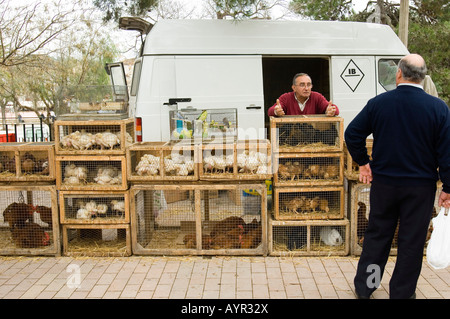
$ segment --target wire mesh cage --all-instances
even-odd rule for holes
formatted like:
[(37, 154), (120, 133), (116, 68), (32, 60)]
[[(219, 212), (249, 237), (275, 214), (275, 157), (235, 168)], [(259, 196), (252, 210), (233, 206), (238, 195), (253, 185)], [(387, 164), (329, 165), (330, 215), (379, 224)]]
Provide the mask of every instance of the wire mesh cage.
[(272, 166), (271, 145), (269, 140), (260, 139), (262, 140), (240, 140), (236, 142), (236, 150), (237, 178), (240, 180), (263, 180), (272, 178)]
[(63, 239), (63, 254), (66, 256), (91, 256), (98, 257), (121, 256), (131, 256), (131, 241), (130, 226), (126, 224), (102, 225), (91, 225), (69, 224), (67, 225), (62, 225)]
[(126, 151), (126, 147), (135, 141), (134, 119), (125, 119), (123, 120), (116, 120), (102, 121), (98, 120), (94, 121), (55, 121), (54, 125), (55, 129), (55, 154), (66, 155), (124, 155)]
[(85, 86), (81, 85), (79, 86), (69, 86), (63, 87), (60, 91), (60, 96), (55, 108), (55, 113), (59, 121), (60, 120), (89, 119), (95, 118), (100, 119), (114, 119), (128, 117), (128, 87), (124, 85), (93, 85)]
[(274, 215), (276, 220), (328, 219), (340, 219), (344, 217), (344, 190), (343, 186), (335, 187), (327, 187), (310, 187), (304, 188), (294, 187), (274, 188)]
[(300, 221), (277, 221), (271, 220), (269, 227), (269, 254), (273, 256), (303, 256), (307, 255), (314, 256), (344, 256), (349, 254), (350, 222), (346, 219), (332, 221), (320, 221), (316, 220)]
[(233, 141), (232, 143), (205, 143), (200, 146), (199, 155), (200, 159), (199, 172), (199, 180), (230, 180), (236, 178), (237, 170), (236, 149), (236, 145)]
[(277, 154), (276, 166), (274, 168), (274, 174), (273, 178), (275, 186), (307, 186), (330, 185), (343, 185), (343, 152), (337, 153), (283, 153)]
[(266, 210), (263, 202), (265, 198), (265, 185), (259, 185), (251, 191), (251, 196), (243, 196), (244, 188), (240, 188), (235, 185), (190, 185), (132, 185), (131, 190), (131, 219), (133, 232), (133, 250), (135, 254), (203, 255), (212, 254), (262, 254), (266, 247), (266, 240), (264, 235)]
[(184, 181), (182, 180), (194, 181), (198, 180), (198, 158), (197, 146), (187, 143), (143, 142), (134, 144), (127, 149), (127, 176), (130, 182), (141, 182), (158, 180), (171, 181)]
[(56, 184), (59, 190), (126, 190), (128, 187), (126, 176), (126, 160), (125, 156), (56, 156)]
[(54, 151), (54, 142), (32, 142), (28, 143), (0, 143), (0, 181), (32, 181), (51, 182), (55, 180)]
[[(356, 180), (356, 182), (359, 178), (359, 165), (354, 161), (353, 160), (344, 142), (344, 173), (346, 178), (351, 181)], [(366, 142), (366, 147), (370, 158), (372, 161), (371, 154), (372, 156), (373, 141), (372, 139), (367, 139)]]
[(61, 224), (106, 224), (129, 223), (130, 219), (129, 214), (129, 195), (128, 191), (110, 191), (106, 194), (103, 192), (93, 192), (59, 191), (60, 219)]
[(270, 117), (271, 141), (274, 146), (274, 152), (328, 152), (343, 151), (343, 118), (337, 117), (331, 117), (315, 115), (305, 115), (301, 116), (296, 116)]
[(55, 186), (49, 185), (42, 185), (38, 186), (0, 186), (0, 255), (60, 255), (58, 211)]
[[(351, 225), (351, 253), (354, 255), (361, 255), (365, 231), (367, 227), (370, 214), (370, 185), (363, 184), (352, 182), (354, 183), (350, 183), (351, 199), (350, 205)], [(394, 234), (393, 242), (392, 240), (390, 255), (396, 255), (398, 246), (398, 234), (399, 224)], [(435, 202), (432, 214), (432, 218), (437, 215), (438, 205), (438, 198), (441, 191), (437, 191), (436, 194)], [(429, 239), (433, 229), (431, 221), (430, 223), (427, 238), (427, 243)]]
[(185, 140), (225, 142), (233, 142), (237, 137), (237, 130), (238, 126), (237, 119), (237, 109), (233, 108), (219, 109), (206, 109), (200, 110), (187, 108), (169, 112), (170, 121), (171, 141)]

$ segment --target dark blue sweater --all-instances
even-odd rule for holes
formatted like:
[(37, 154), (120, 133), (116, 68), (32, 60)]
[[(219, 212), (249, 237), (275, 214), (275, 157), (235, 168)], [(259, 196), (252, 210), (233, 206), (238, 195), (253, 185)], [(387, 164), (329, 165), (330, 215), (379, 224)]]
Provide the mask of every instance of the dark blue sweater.
[(441, 99), (431, 96), (421, 89), (410, 85), (401, 85), (395, 89), (372, 98), (363, 109), (349, 124), (345, 132), (345, 139), (348, 150), (355, 162), (360, 166), (369, 163), (369, 158), (365, 144), (367, 137), (373, 133), (373, 143), (371, 168), (374, 178), (392, 185), (405, 186), (428, 185), (435, 184), (439, 177), (443, 183), (443, 189), (446, 193), (450, 193), (450, 111), (447, 105)]

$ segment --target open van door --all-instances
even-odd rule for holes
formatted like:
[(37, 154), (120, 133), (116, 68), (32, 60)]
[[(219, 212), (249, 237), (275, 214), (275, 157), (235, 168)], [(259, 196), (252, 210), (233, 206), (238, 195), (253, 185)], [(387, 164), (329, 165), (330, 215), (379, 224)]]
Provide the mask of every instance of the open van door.
[(110, 75), (113, 92), (114, 97), (114, 101), (128, 102), (129, 97), (128, 92), (127, 83), (123, 64), (121, 61), (116, 63), (107, 63), (105, 67), (107, 74)]

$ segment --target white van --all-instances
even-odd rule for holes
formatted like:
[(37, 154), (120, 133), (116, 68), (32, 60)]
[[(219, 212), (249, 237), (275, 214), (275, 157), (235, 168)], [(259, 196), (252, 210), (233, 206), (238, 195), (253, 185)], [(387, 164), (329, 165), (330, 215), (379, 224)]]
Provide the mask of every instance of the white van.
[(195, 109), (237, 109), (239, 139), (268, 138), (269, 119), (267, 111), (280, 95), (291, 90), (293, 76), (300, 72), (308, 73), (312, 78), (314, 90), (319, 92), (338, 106), (345, 127), (362, 108), (370, 98), (395, 87), (395, 73), (398, 60), (409, 52), (390, 27), (386, 25), (352, 22), (312, 21), (281, 21), (259, 20), (234, 21), (226, 20), (160, 20), (153, 26), (138, 20), (139, 27), (133, 18), (123, 18), (120, 25), (124, 29), (140, 30), (146, 36), (139, 56), (135, 62), (130, 95), (130, 116), (135, 117), (142, 126), (142, 141), (170, 141), (169, 114), (171, 110), (191, 107)]

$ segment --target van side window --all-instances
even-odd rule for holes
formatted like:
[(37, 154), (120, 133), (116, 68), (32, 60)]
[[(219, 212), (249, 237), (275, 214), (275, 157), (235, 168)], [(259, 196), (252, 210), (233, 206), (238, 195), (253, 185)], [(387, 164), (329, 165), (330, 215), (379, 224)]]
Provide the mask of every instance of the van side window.
[(131, 90), (130, 94), (133, 96), (136, 96), (138, 91), (140, 76), (141, 72), (142, 62), (140, 61), (136, 61), (134, 67), (133, 73)]
[(385, 90), (388, 91), (395, 89), (396, 85), (396, 77), (397, 67), (399, 60), (400, 59), (380, 59), (378, 62), (378, 80)]

